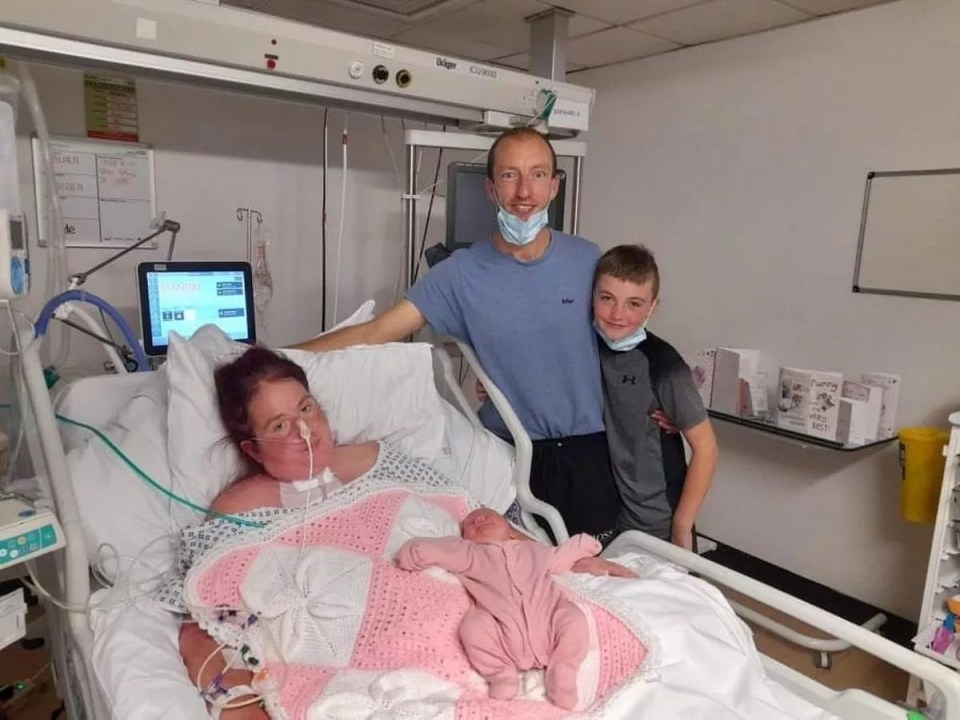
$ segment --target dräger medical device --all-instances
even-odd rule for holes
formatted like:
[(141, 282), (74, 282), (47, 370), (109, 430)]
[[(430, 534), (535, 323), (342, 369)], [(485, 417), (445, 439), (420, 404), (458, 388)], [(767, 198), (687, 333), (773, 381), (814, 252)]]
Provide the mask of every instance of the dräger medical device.
[(214, 324), (233, 340), (250, 344), (256, 343), (256, 327), (251, 266), (246, 262), (209, 261), (205, 262), (145, 262), (138, 265), (138, 280), (141, 326), (144, 351), (151, 356), (166, 355), (169, 332), (174, 331), (187, 338), (203, 325)]
[(26, 224), (22, 216), (0, 208), (0, 300), (12, 300), (26, 295), (30, 288), (30, 271)]

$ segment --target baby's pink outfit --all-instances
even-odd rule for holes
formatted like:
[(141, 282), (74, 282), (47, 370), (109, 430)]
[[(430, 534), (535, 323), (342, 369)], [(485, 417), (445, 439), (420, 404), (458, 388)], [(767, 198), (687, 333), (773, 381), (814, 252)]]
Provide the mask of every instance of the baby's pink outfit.
[(411, 540), (397, 551), (398, 566), (407, 570), (421, 570), (431, 566), (441, 567), (457, 575), (476, 604), (465, 616), (459, 630), (460, 638), (471, 664), (489, 683), (491, 697), (510, 700), (518, 693), (519, 671), (546, 667), (545, 681), (548, 699), (560, 708), (573, 709), (577, 702), (577, 672), (587, 653), (589, 632), (586, 617), (578, 607), (563, 596), (549, 574), (569, 571), (577, 560), (598, 555), (601, 544), (589, 535), (579, 534), (557, 548), (532, 541), (475, 542), (455, 537)]

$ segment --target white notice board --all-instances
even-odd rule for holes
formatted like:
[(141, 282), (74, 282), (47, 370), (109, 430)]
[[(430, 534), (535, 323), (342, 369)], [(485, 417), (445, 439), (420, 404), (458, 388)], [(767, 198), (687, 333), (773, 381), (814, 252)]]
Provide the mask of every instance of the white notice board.
[[(156, 216), (156, 204), (153, 150), (147, 146), (128, 143), (74, 138), (51, 137), (51, 150), (63, 221), (66, 246), (75, 247), (125, 247), (154, 231), (149, 224)], [(43, 166), (38, 139), (34, 136), (32, 149), (38, 217), (38, 236), (41, 247), (48, 243), (48, 200), (43, 174)], [(142, 247), (158, 247), (156, 239)]]
[(867, 177), (853, 289), (858, 292), (956, 300), (960, 300), (960, 277), (956, 271), (960, 262), (960, 169), (933, 169), (929, 170), (870, 172)]

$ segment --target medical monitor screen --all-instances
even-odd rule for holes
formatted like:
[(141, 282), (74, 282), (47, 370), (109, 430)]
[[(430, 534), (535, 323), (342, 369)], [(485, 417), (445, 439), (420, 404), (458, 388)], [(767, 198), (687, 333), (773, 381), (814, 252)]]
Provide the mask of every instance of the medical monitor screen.
[(199, 328), (208, 324), (214, 324), (233, 340), (252, 344), (256, 340), (251, 268), (247, 262), (182, 262), (154, 263), (140, 263), (138, 270), (141, 325), (145, 353), (149, 355), (166, 355), (169, 332), (174, 331), (187, 339)]
[[(498, 229), (495, 204), (488, 199), (485, 188), (486, 166), (472, 163), (450, 163), (447, 170), (446, 233), (445, 245), (451, 251), (468, 246), (479, 239), (492, 236)], [(566, 179), (564, 171), (559, 170), (560, 186), (556, 197), (548, 209), (548, 227), (563, 232), (565, 185)]]

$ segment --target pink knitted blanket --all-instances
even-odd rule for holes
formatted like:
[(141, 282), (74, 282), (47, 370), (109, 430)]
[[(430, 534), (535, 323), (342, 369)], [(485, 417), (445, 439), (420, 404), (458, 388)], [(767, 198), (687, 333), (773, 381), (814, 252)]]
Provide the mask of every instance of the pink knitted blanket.
[[(246, 666), (255, 672), (253, 686), (264, 698), (270, 715), (275, 719), (354, 718), (448, 718), (452, 720), (494, 720), (500, 718), (557, 718), (574, 716), (544, 701), (541, 671), (526, 674), (524, 698), (508, 702), (489, 700), (484, 681), (472, 670), (459, 643), (457, 628), (471, 601), (456, 578), (439, 570), (411, 574), (394, 567), (393, 556), (402, 544), (413, 537), (438, 537), (459, 534), (458, 521), (475, 505), (458, 490), (371, 482), (349, 487), (335, 497), (218, 544), (203, 556), (187, 574), (183, 598), (192, 615), (216, 640), (236, 649)], [(647, 648), (642, 631), (630, 618), (568, 586), (566, 591), (586, 611), (591, 631), (591, 648), (577, 681), (584, 712), (598, 713), (616, 692), (645, 671)]]

